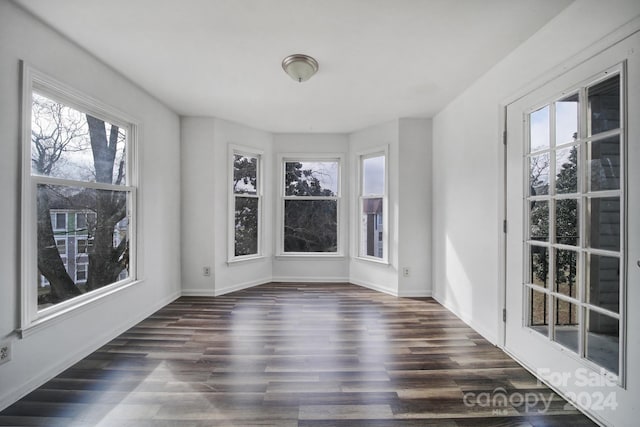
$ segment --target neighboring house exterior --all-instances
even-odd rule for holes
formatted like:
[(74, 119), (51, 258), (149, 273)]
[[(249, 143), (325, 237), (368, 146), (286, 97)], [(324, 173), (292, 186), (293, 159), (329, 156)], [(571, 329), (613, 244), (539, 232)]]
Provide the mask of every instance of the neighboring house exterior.
[(363, 212), (364, 219), (365, 234), (363, 237), (366, 243), (366, 255), (381, 258), (383, 257), (383, 198), (372, 198), (370, 199), (364, 199)]
[[(79, 285), (85, 284), (88, 278), (89, 258), (93, 245), (93, 230), (95, 230), (96, 218), (96, 213), (88, 210), (66, 209), (59, 209), (51, 208), (50, 213), (52, 226), (59, 254), (67, 272), (73, 281)], [(127, 218), (117, 224), (113, 234), (113, 244), (116, 248), (122, 240), (126, 239), (128, 227)], [(43, 275), (39, 274), (39, 287), (49, 287), (49, 282)], [(125, 269), (120, 275), (120, 279), (126, 278), (128, 273)]]

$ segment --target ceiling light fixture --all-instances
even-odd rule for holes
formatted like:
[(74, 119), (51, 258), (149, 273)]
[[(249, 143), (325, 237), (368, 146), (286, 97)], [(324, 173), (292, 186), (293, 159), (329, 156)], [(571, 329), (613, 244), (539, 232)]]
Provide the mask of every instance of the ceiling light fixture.
[(312, 57), (302, 54), (294, 54), (284, 58), (282, 62), (282, 66), (285, 72), (293, 79), (299, 82), (302, 82), (307, 80), (317, 72), (319, 68), (318, 62)]

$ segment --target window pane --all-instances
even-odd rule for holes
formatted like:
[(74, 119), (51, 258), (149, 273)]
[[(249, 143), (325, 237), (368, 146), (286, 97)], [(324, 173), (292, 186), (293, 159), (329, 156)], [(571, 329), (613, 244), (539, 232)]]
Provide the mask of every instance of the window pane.
[(299, 162), (285, 162), (285, 196), (337, 196), (338, 192), (338, 161), (332, 161), (312, 162), (306, 161)]
[(549, 129), (550, 125), (549, 114), (549, 106), (546, 106), (530, 114), (530, 153), (550, 148), (550, 133)]
[[(71, 187), (41, 184), (37, 186), (37, 251), (39, 272), (48, 281), (47, 285), (38, 289), (38, 308), (42, 309), (89, 291), (108, 285), (128, 276), (129, 258), (129, 225), (127, 216), (127, 191), (89, 189), (80, 187)], [(72, 219), (76, 213), (89, 210), (96, 213), (96, 225), (90, 238), (92, 243), (92, 253), (87, 270), (87, 284), (76, 284), (75, 262), (65, 262), (57, 250), (50, 214), (52, 209), (67, 212)], [(76, 245), (71, 244), (67, 246), (67, 251), (75, 249)]]
[(249, 255), (258, 253), (258, 216), (259, 202), (258, 198), (242, 197), (235, 197), (235, 256)]
[(589, 303), (614, 312), (619, 312), (620, 284), (620, 262), (619, 258), (591, 254), (589, 257), (587, 281), (588, 280), (587, 286), (588, 298)]
[(564, 295), (577, 298), (578, 294), (579, 272), (577, 267), (578, 253), (575, 251), (560, 249), (555, 249), (555, 291)]
[(537, 156), (532, 156), (530, 159), (530, 193), (532, 196), (549, 194), (549, 171), (550, 167), (549, 154), (547, 153)]
[[(92, 237), (88, 238), (81, 238), (76, 240), (77, 244), (77, 255), (81, 255), (90, 253), (92, 252), (93, 244), (92, 245), (93, 240)], [(94, 235), (93, 234), (93, 230), (90, 234), (90, 236)]]
[(593, 135), (620, 127), (620, 77), (617, 75), (588, 89), (589, 111), (589, 135)]
[(82, 213), (78, 213), (77, 215), (76, 213), (76, 221), (75, 228), (77, 232), (80, 229), (86, 229), (87, 225), (87, 220), (86, 214)]
[(66, 214), (64, 213), (54, 213), (51, 215), (52, 223), (54, 230), (66, 230)]
[(590, 179), (589, 178), (590, 187), (590, 191), (620, 189), (620, 137), (617, 135), (598, 141), (590, 141), (588, 144), (588, 156)]
[(372, 195), (384, 195), (385, 156), (379, 156), (377, 157), (367, 158), (363, 160), (363, 196)]
[(576, 94), (556, 102), (556, 128), (555, 132), (556, 138), (556, 145), (565, 143), (577, 140), (578, 135), (578, 95)]
[(549, 260), (548, 249), (545, 247), (530, 245), (530, 261), (531, 283), (544, 287), (549, 286)]
[(59, 254), (62, 255), (66, 255), (66, 239), (56, 239), (56, 244), (58, 251)]
[(82, 212), (76, 214), (76, 218), (75, 227), (71, 229), (75, 232), (76, 235), (84, 235), (92, 233), (95, 230), (96, 216), (94, 212)]
[(85, 264), (76, 264), (76, 282), (82, 282), (86, 281), (87, 275), (87, 265)]
[(591, 310), (587, 310), (587, 317), (588, 321), (586, 339), (586, 358), (598, 364), (613, 373), (618, 374), (619, 364), (619, 321), (616, 319)]
[(32, 133), (31, 150), (32, 174), (80, 181), (119, 184), (126, 185), (126, 134), (125, 130), (33, 92), (31, 129)]
[(284, 252), (337, 252), (337, 200), (285, 200), (284, 217)]
[(258, 159), (255, 157), (249, 157), (236, 154), (234, 157), (234, 179), (233, 190), (235, 194), (257, 194), (257, 167)]
[(556, 319), (555, 324), (555, 341), (572, 350), (577, 353), (579, 348), (579, 330), (578, 307), (574, 304), (555, 297), (555, 315)]
[(578, 215), (578, 201), (575, 199), (562, 199), (556, 201), (556, 242), (562, 244), (577, 246), (579, 238)]
[(617, 197), (609, 198), (592, 198), (588, 199), (589, 211), (589, 247), (616, 251), (620, 251), (620, 199)]
[(377, 257), (382, 259), (383, 249), (383, 198), (362, 199), (362, 229), (361, 234), (362, 238), (361, 247), (361, 255)]
[(530, 222), (530, 240), (549, 241), (549, 201), (531, 201)]
[(556, 151), (556, 192), (561, 194), (564, 193), (573, 193), (577, 192), (578, 186), (578, 148), (575, 146)]
[(530, 288), (529, 289), (529, 319), (528, 326), (548, 337), (548, 308), (547, 295), (543, 293)]

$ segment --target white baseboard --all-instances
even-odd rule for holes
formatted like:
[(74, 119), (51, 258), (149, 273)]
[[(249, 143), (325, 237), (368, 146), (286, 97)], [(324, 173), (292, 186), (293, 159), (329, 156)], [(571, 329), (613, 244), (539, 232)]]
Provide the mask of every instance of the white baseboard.
[(211, 289), (212, 290), (206, 289), (208, 290), (202, 289), (182, 289), (181, 294), (181, 296), (203, 296), (210, 297), (215, 296), (215, 291)]
[(285, 276), (281, 277), (274, 277), (270, 280), (273, 282), (294, 283), (294, 282), (307, 283), (348, 283), (349, 279), (346, 277), (324, 277), (320, 278), (314, 277), (298, 277)]
[(498, 340), (494, 333), (492, 333), (486, 329), (477, 325), (474, 321), (472, 316), (470, 316), (466, 313), (461, 312), (451, 305), (447, 300), (436, 293), (433, 293), (432, 296), (436, 301), (444, 307), (461, 320), (493, 345), (498, 345)]
[(272, 282), (272, 278), (265, 278), (247, 282), (238, 284), (226, 287), (220, 289), (216, 288), (214, 292), (214, 296), (219, 296), (238, 291), (253, 287)]
[(0, 396), (0, 411), (6, 408), (78, 362), (100, 348), (152, 314), (170, 303), (180, 297), (180, 292), (177, 292), (165, 298), (147, 310), (138, 313), (134, 313), (121, 324), (101, 335), (96, 335), (92, 341), (73, 353), (68, 355), (62, 360), (54, 365), (50, 366), (47, 370), (30, 379), (18, 388), (7, 392)]
[(397, 297), (398, 295), (397, 291), (382, 287), (376, 284), (370, 282), (359, 280), (349, 279), (349, 283), (363, 287), (380, 292), (393, 296)]
[(411, 291), (399, 292), (398, 296), (400, 297), (407, 298), (426, 298), (434, 296), (431, 290), (424, 290), (422, 291)]

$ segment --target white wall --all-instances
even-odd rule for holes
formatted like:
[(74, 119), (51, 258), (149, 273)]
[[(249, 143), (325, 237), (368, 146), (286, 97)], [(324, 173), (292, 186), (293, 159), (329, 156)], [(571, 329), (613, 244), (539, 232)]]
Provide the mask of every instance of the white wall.
[[(0, 366), (0, 409), (61, 371), (178, 296), (180, 291), (179, 183), (180, 179), (179, 122), (177, 115), (96, 59), (9, 2), (3, 1), (0, 5), (0, 145), (0, 198), (6, 206), (3, 228), (6, 244), (0, 245), (0, 340), (10, 340), (13, 352), (12, 361)], [(19, 63), (21, 59), (50, 76), (139, 120), (140, 126), (139, 151), (140, 160), (139, 223), (141, 250), (139, 261), (141, 283), (122, 290), (89, 305), (85, 309), (72, 311), (60, 317), (58, 321), (21, 339), (12, 332), (19, 326), (20, 210), (20, 89)]]
[[(398, 205), (396, 209), (399, 229), (397, 246), (399, 267), (398, 295), (407, 297), (432, 296), (431, 273), (431, 223), (432, 137), (432, 121), (427, 119), (408, 119), (404, 118), (399, 120), (399, 152), (397, 182)], [(409, 275), (405, 276), (402, 271), (405, 267), (409, 268)]]
[(546, 76), (557, 74), (570, 65), (567, 60), (597, 41), (638, 14), (640, 3), (631, 0), (612, 3), (590, 0), (573, 3), (553, 20), (475, 83), (434, 118), (433, 145), (434, 168), (433, 173), (433, 277), (435, 297), (494, 343), (499, 342), (499, 329), (502, 305), (498, 303), (501, 284), (500, 261), (501, 254), (502, 186), (501, 104), (536, 84), (540, 85)]
[[(297, 258), (275, 257), (273, 263), (273, 281), (282, 281), (347, 282), (349, 277), (349, 264), (348, 260), (349, 252), (348, 242), (349, 228), (348, 218), (349, 206), (348, 202), (350, 197), (349, 188), (344, 181), (349, 175), (349, 165), (345, 158), (342, 170), (342, 190), (342, 209), (339, 223), (343, 230), (341, 243), (344, 250), (344, 257), (336, 258), (301, 257)], [(348, 136), (344, 134), (274, 134), (274, 159), (272, 163), (274, 171), (272, 185), (274, 191), (273, 195), (276, 205), (280, 203), (280, 166), (279, 154), (289, 154), (293, 153), (308, 154), (346, 154), (348, 150)], [(277, 214), (273, 218), (273, 230), (280, 230), (279, 218)]]
[[(272, 230), (272, 183), (272, 137), (269, 133), (215, 118), (182, 117), (181, 121), (182, 139), (182, 167), (185, 172), (182, 177), (182, 283), (184, 295), (217, 295), (271, 281), (271, 265), (273, 235)], [(228, 223), (228, 204), (230, 163), (229, 148), (230, 144), (262, 151), (265, 186), (263, 202), (263, 258), (228, 264), (227, 244), (230, 231)], [(205, 277), (202, 270), (206, 266), (211, 267), (211, 276)]]
[[(502, 173), (501, 106), (570, 68), (595, 53), (606, 44), (599, 40), (613, 41), (636, 25), (622, 26), (640, 15), (640, 2), (629, 0), (610, 2), (586, 0), (572, 3), (569, 7), (481, 78), (435, 117), (433, 123), (433, 217), (433, 272), (434, 296), (446, 306), (495, 344), (501, 341), (502, 246), (501, 225), (503, 214)], [(638, 402), (638, 375), (630, 367), (628, 391), (618, 396), (626, 402), (612, 412), (608, 421), (611, 425), (632, 425), (637, 416), (633, 402)], [(632, 342), (638, 342), (638, 325), (634, 325), (628, 338)]]
[[(184, 172), (181, 177), (181, 240), (181, 282), (183, 295), (206, 295), (211, 296), (215, 294), (215, 238), (225, 239), (226, 229), (216, 230), (214, 226), (214, 214), (216, 201), (213, 195), (216, 178), (216, 169), (214, 165), (214, 148), (215, 118), (196, 118), (182, 117), (180, 121), (181, 129), (181, 168)], [(203, 269), (206, 265), (211, 268), (210, 276), (203, 276)], [(224, 172), (219, 170), (219, 175), (224, 178)]]

